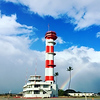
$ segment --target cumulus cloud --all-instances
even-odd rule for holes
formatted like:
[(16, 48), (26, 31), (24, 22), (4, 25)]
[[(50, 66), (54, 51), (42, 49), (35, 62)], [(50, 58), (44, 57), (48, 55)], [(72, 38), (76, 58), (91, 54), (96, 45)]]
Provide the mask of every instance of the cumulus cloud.
[(60, 37), (58, 37), (56, 41), (56, 43), (62, 44), (67, 43)]
[[(37, 70), (37, 75), (41, 75), (43, 80), (44, 80), (45, 66), (45, 51), (41, 52), (39, 51), (31, 50), (28, 48), (31, 41), (26, 38), (28, 37), (20, 37), (2, 36), (4, 37), (0, 37), (0, 47), (3, 49), (0, 49), (0, 66), (0, 80), (1, 78), (0, 86), (0, 90), (1, 94), (3, 91), (9, 92), (7, 91), (12, 90), (12, 92), (18, 92), (22, 91), (22, 88), (25, 83), (25, 81), (28, 80), (29, 75), (34, 75), (35, 73), (35, 67)], [(99, 70), (100, 72), (100, 60), (99, 62), (100, 56), (100, 51), (96, 51), (92, 48), (84, 47), (83, 46), (79, 48), (77, 46), (73, 46), (69, 48), (62, 51), (56, 52), (55, 61), (56, 66), (55, 70), (54, 68), (55, 72), (59, 72), (58, 80), (59, 88), (60, 88), (63, 83), (69, 78), (69, 73), (65, 70), (70, 66), (72, 66), (74, 70), (72, 72), (72, 76), (75, 75), (74, 78), (72, 78), (71, 88), (75, 89), (77, 91), (89, 91), (91, 92), (95, 84), (94, 81), (96, 82), (95, 91), (100, 91), (100, 88), (98, 88), (100, 83), (100, 81), (97, 79), (100, 79)], [(67, 89), (68, 85), (68, 83), (65, 88), (63, 89)], [(36, 60), (37, 58), (37, 62)], [(26, 78), (27, 75), (27, 79)]]
[(74, 24), (75, 26), (76, 24), (75, 30), (79, 30), (85, 28), (86, 28), (92, 25), (100, 25), (100, 12), (99, 5), (100, 1), (98, 0), (95, 3), (95, 0), (87, 0), (89, 1), (79, 0), (81, 1), (77, 0), (70, 1), (68, 0), (52, 0), (54, 1), (48, 0), (42, 0), (42, 4), (39, 0), (3, 0), (7, 2), (12, 2), (18, 4), (19, 4), (19, 3), (28, 7), (30, 11), (31, 11), (38, 14), (43, 17), (44, 16), (51, 16), (55, 18), (60, 18), (65, 17), (67, 21), (69, 17), (70, 22)]
[[(84, 92), (87, 91), (91, 91), (91, 92), (93, 91), (94, 81), (95, 79), (95, 83), (96, 81), (98, 85), (100, 82), (98, 79), (100, 78), (99, 74), (100, 66), (99, 68), (100, 64), (100, 60), (99, 62), (100, 57), (100, 53), (99, 51), (95, 51), (93, 48), (83, 47), (83, 46), (79, 48), (77, 46), (73, 46), (69, 48), (64, 50), (65, 51), (55, 52), (57, 53), (55, 57), (55, 62), (57, 66), (56, 69), (59, 73), (58, 83), (62, 85), (63, 84), (69, 79), (69, 72), (66, 71), (66, 70), (69, 66), (73, 67), (74, 70), (72, 72), (72, 79), (71, 88), (76, 90), (79, 91), (80, 91), (80, 90)], [(68, 81), (64, 87), (61, 88), (64, 89), (68, 89)], [(97, 85), (94, 90), (96, 91), (100, 91), (100, 87), (99, 89)], [(62, 83), (61, 81), (62, 79)]]
[(12, 35), (16, 34), (14, 35), (19, 34), (23, 33), (23, 34), (32, 32), (33, 28), (32, 26), (23, 25), (19, 23), (16, 21), (17, 19), (16, 15), (7, 16), (5, 15), (1, 15), (0, 20), (0, 34), (5, 35), (10, 35), (14, 34)]
[[(33, 29), (33, 27), (31, 26), (23, 25), (19, 23), (16, 21), (17, 17), (16, 15), (6, 16), (1, 14), (0, 17), (0, 50), (0, 80), (1, 78), (0, 87), (0, 93), (7, 92), (8, 94), (9, 90), (12, 90), (13, 93), (22, 91), (23, 82), (25, 82), (25, 75), (26, 75), (25, 71), (26, 67), (31, 67), (29, 68), (30, 70), (32, 66), (33, 67), (33, 70), (35, 66), (33, 66), (35, 64), (34, 60), (37, 56), (39, 61), (39, 57), (38, 57), (40, 52), (36, 51), (33, 51), (29, 49), (29, 47), (33, 40), (35, 43), (38, 39), (39, 38), (33, 39), (35, 40), (31, 39), (30, 41), (30, 35), (32, 35)], [(34, 72), (34, 70), (33, 71), (29, 70), (30, 73)], [(14, 88), (15, 87), (20, 87), (20, 89)], [(44, 56), (44, 52), (40, 54), (43, 54)], [(18, 83), (20, 84), (15, 84)], [(19, 78), (20, 76), (20, 80)]]
[[(16, 19), (17, 21), (17, 16), (12, 14), (11, 16), (2, 15), (1, 13), (0, 20), (0, 42), (1, 46), (3, 49), (3, 51), (5, 47), (5, 50), (9, 50), (10, 53), (10, 51), (11, 50), (7, 49), (11, 47), (13, 51), (16, 46), (17, 49), (22, 48), (24, 49), (29, 48), (29, 44), (31, 43), (31, 39), (29, 37), (32, 35), (31, 32), (34, 33), (33, 30), (35, 29), (31, 26), (23, 25), (17, 22)], [(36, 41), (39, 39), (37, 38), (35, 39), (33, 40)], [(1, 50), (2, 52), (2, 49)]]

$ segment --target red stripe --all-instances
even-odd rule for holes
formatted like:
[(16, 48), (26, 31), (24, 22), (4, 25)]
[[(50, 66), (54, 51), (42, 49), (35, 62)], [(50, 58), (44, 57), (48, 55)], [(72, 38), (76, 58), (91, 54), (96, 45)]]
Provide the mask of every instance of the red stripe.
[(50, 67), (48, 66), (49, 64), (49, 60), (46, 60), (45, 63), (45, 68), (46, 68)]
[(46, 46), (46, 52), (49, 52), (49, 46)]
[(56, 37), (51, 36), (49, 37), (44, 37), (47, 39), (51, 39), (56, 40), (57, 39), (57, 35)]
[(54, 52), (54, 46), (49, 46), (49, 50), (50, 52)]
[[(54, 66), (54, 60), (46, 60), (45, 63), (45, 68), (53, 68)], [(51, 66), (50, 67), (50, 65), (51, 65)]]
[(54, 65), (54, 60), (49, 60), (49, 64), (51, 65)]
[(45, 81), (54, 81), (54, 76), (45, 76)]
[(54, 46), (46, 46), (46, 53), (54, 52)]

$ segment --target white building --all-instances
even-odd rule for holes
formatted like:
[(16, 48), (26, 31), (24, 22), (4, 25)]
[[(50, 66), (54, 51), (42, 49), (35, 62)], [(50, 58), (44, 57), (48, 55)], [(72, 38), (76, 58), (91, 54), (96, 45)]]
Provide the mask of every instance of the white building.
[(42, 82), (41, 78), (40, 80), (41, 76), (35, 75), (37, 76), (30, 76), (29, 81), (31, 82), (29, 82), (25, 85), (23, 87), (23, 96), (26, 97), (42, 97), (40, 98), (49, 97), (57, 97), (58, 96), (58, 92), (57, 89), (58, 91), (58, 86), (56, 84), (52, 84), (48, 82)]
[(74, 96), (78, 97), (87, 96), (87, 97), (92, 96), (95, 94), (93, 93), (67, 93), (71, 96), (72, 96), (76, 97)]

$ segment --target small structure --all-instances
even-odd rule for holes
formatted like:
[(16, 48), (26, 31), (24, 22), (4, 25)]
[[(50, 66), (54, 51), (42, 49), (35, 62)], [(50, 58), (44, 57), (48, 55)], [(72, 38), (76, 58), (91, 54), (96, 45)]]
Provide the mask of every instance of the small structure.
[(54, 65), (54, 55), (56, 55), (56, 53), (54, 53), (54, 45), (56, 44), (55, 41), (57, 38), (56, 33), (53, 31), (49, 31), (45, 34), (46, 44), (46, 53), (45, 68), (45, 81), (44, 83), (41, 79), (41, 76), (37, 75), (31, 75), (29, 79), (29, 82), (23, 86), (23, 97), (38, 97), (36, 98), (41, 97), (41, 98), (48, 97), (58, 97), (58, 85), (54, 83), (54, 67), (57, 65)]
[(71, 96), (76, 97), (82, 97), (85, 96), (83, 97), (88, 96), (86, 97), (94, 96), (94, 93), (67, 93)]

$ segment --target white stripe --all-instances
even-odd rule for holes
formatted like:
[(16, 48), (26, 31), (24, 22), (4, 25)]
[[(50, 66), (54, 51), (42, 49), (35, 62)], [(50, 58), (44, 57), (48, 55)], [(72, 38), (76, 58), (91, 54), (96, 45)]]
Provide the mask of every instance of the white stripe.
[(48, 43), (47, 41), (46, 46), (54, 46), (54, 43)]
[(50, 42), (51, 41), (55, 41), (52, 39), (46, 39), (46, 41)]
[(54, 60), (54, 55), (51, 53), (52, 54), (46, 53), (46, 59), (44, 60)]
[(54, 46), (54, 42), (53, 44), (54, 40), (52, 39), (46, 39), (46, 46)]
[(45, 76), (54, 76), (54, 69), (52, 68), (45, 68)]

